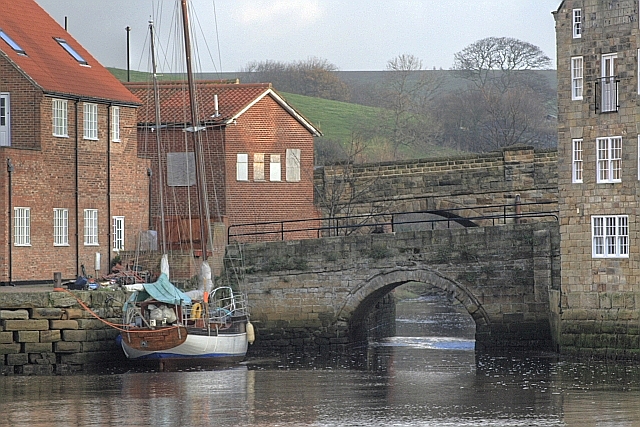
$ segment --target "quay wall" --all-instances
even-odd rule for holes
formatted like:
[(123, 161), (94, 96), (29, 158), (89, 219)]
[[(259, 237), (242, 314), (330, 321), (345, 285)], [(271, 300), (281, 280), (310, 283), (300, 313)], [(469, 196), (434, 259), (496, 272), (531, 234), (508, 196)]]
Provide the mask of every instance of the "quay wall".
[[(20, 374), (25, 375), (67, 374), (96, 368), (102, 365), (116, 365), (127, 361), (115, 340), (119, 332), (93, 316), (81, 307), (73, 296), (65, 292), (22, 292), (0, 293), (0, 375)], [(120, 291), (101, 291), (75, 291), (74, 293), (101, 318), (116, 324), (121, 323), (122, 305), (126, 297), (125, 293)]]

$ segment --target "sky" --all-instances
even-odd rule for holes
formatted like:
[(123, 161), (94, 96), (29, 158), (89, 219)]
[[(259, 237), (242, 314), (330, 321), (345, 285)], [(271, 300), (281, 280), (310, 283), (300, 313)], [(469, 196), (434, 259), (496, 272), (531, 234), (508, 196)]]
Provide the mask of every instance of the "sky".
[[(438, 68), (449, 69), (453, 64), (454, 54), (475, 41), (488, 37), (512, 37), (537, 45), (555, 62), (555, 32), (552, 12), (558, 8), (561, 0), (208, 0), (190, 0), (200, 63), (196, 71), (213, 72), (240, 72), (249, 62), (270, 60), (284, 62), (306, 60), (312, 57), (325, 59), (344, 71), (384, 71), (389, 60), (402, 54), (410, 54), (420, 59), (426, 69)], [(67, 16), (68, 32), (105, 66), (126, 69), (127, 60), (126, 27), (130, 26), (131, 66), (132, 70), (149, 71), (148, 20), (153, 19), (157, 28), (159, 48), (170, 59), (169, 46), (174, 43), (176, 0), (36, 0), (62, 27)]]

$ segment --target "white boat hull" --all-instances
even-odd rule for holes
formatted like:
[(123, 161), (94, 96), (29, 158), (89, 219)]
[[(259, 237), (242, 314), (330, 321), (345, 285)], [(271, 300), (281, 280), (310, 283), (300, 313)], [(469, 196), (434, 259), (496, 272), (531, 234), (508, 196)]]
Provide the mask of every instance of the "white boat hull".
[(216, 336), (197, 335), (189, 334), (184, 343), (172, 348), (164, 350), (152, 351), (137, 350), (127, 345), (124, 339), (120, 339), (120, 343), (127, 358), (134, 360), (177, 359), (206, 358), (222, 361), (234, 361), (241, 360), (245, 357), (248, 347), (247, 334), (245, 332), (234, 334), (224, 334)]

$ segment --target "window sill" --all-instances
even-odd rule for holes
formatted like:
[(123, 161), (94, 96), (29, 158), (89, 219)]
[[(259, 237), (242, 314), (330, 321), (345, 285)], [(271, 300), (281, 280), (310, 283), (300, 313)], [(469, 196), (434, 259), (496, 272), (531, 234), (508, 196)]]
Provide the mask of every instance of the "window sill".
[(52, 134), (54, 137), (59, 138), (69, 138), (69, 136), (67, 135), (62, 135)]
[(67, 243), (63, 244), (55, 244), (54, 242), (54, 247), (69, 247), (71, 246)]
[(95, 138), (83, 137), (83, 140), (96, 141), (100, 140), (97, 138)]
[(99, 243), (94, 243), (88, 244), (90, 243), (84, 243), (84, 246), (91, 247), (98, 247), (100, 246)]
[(33, 245), (29, 244), (14, 244), (14, 247), (30, 247)]

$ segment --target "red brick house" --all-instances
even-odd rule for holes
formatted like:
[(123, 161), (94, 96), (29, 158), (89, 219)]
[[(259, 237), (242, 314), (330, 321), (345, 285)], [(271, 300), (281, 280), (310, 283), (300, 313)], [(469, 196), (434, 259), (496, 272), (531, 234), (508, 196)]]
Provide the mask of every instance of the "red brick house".
[(0, 171), (0, 284), (52, 281), (55, 272), (60, 272), (63, 279), (74, 279), (84, 264), (88, 275), (105, 274), (116, 251), (135, 248), (138, 230), (148, 228), (148, 161), (137, 156), (136, 111), (139, 101), (43, 10), (32, 0), (0, 0), (0, 159), (4, 166)]
[[(200, 125), (203, 129), (198, 133), (203, 151), (204, 167), (211, 220), (218, 224), (216, 233), (223, 233), (227, 227), (241, 224), (320, 217), (313, 200), (313, 171), (314, 161), (313, 138), (322, 134), (292, 107), (268, 84), (231, 84), (222, 82), (200, 81), (197, 86)], [(187, 88), (185, 82), (159, 82), (161, 129), (161, 154), (167, 240), (173, 248), (191, 239), (198, 240), (199, 224), (193, 177), (187, 178), (194, 165), (192, 140), (185, 128), (191, 125)], [(138, 111), (138, 137), (141, 154), (152, 160), (154, 187), (158, 188), (158, 167), (153, 91), (149, 84), (125, 84), (144, 104)], [(151, 195), (151, 214), (154, 218), (154, 224), (159, 224), (158, 194)], [(285, 234), (286, 239), (317, 237), (317, 231)], [(270, 240), (281, 238), (279, 234), (266, 237)], [(263, 226), (245, 231), (270, 229)], [(190, 216), (192, 234), (187, 230)], [(279, 230), (281, 225), (275, 225), (270, 228)], [(265, 240), (257, 236), (251, 240)]]

